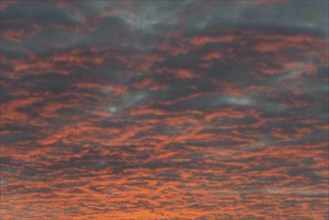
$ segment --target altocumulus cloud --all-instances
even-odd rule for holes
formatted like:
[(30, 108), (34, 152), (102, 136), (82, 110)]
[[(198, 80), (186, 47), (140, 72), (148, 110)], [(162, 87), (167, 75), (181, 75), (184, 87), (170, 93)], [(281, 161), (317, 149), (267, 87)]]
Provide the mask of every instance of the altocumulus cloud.
[(328, 20), (328, 1), (241, 0), (231, 1), (63, 1), (26, 1), (4, 0), (1, 6), (1, 219), (317, 219), (326, 219), (328, 215)]

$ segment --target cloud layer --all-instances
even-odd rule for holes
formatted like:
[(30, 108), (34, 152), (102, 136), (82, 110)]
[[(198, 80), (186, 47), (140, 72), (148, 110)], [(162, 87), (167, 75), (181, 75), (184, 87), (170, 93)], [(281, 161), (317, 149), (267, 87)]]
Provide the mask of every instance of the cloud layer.
[(40, 1), (1, 1), (1, 219), (316, 219), (327, 219), (328, 212), (328, 1), (261, 1), (252, 1)]

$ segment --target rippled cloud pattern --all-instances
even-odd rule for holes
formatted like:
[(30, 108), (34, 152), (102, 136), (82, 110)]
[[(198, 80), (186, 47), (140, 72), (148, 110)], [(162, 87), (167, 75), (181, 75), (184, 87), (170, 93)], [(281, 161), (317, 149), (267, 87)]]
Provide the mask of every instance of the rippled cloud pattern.
[(307, 1), (257, 0), (201, 1), (184, 0), (178, 1), (26, 1), (2, 0), (1, 5), (1, 201), (0, 218), (4, 220), (26, 219), (45, 220), (59, 219), (68, 220), (166, 219), (175, 220), (200, 219), (248, 219), (328, 220), (328, 0)]

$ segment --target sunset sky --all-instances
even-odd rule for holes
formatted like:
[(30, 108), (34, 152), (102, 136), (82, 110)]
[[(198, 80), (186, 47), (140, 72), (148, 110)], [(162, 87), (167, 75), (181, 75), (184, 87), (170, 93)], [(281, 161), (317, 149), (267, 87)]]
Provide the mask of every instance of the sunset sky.
[(257, 219), (328, 220), (328, 182), (328, 4), (327, 0), (285, 0), (159, 1), (97, 1), (77, 0), (65, 1), (1, 0), (1, 201), (0, 220), (118, 220), (122, 219), (165, 220), (252, 220)]

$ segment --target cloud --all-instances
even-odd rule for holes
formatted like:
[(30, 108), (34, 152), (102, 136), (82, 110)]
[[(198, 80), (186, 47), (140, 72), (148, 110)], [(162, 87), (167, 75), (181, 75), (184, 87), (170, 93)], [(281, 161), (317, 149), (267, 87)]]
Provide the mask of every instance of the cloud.
[(326, 187), (328, 183), (327, 115), (328, 71), (328, 14), (326, 1), (305, 1), (297, 3), (292, 1), (240, 1), (164, 1), (159, 3), (130, 1), (11, 1), (1, 2), (1, 174), (1, 218), (58, 219), (246, 219), (262, 218), (321, 219), (327, 215)]

